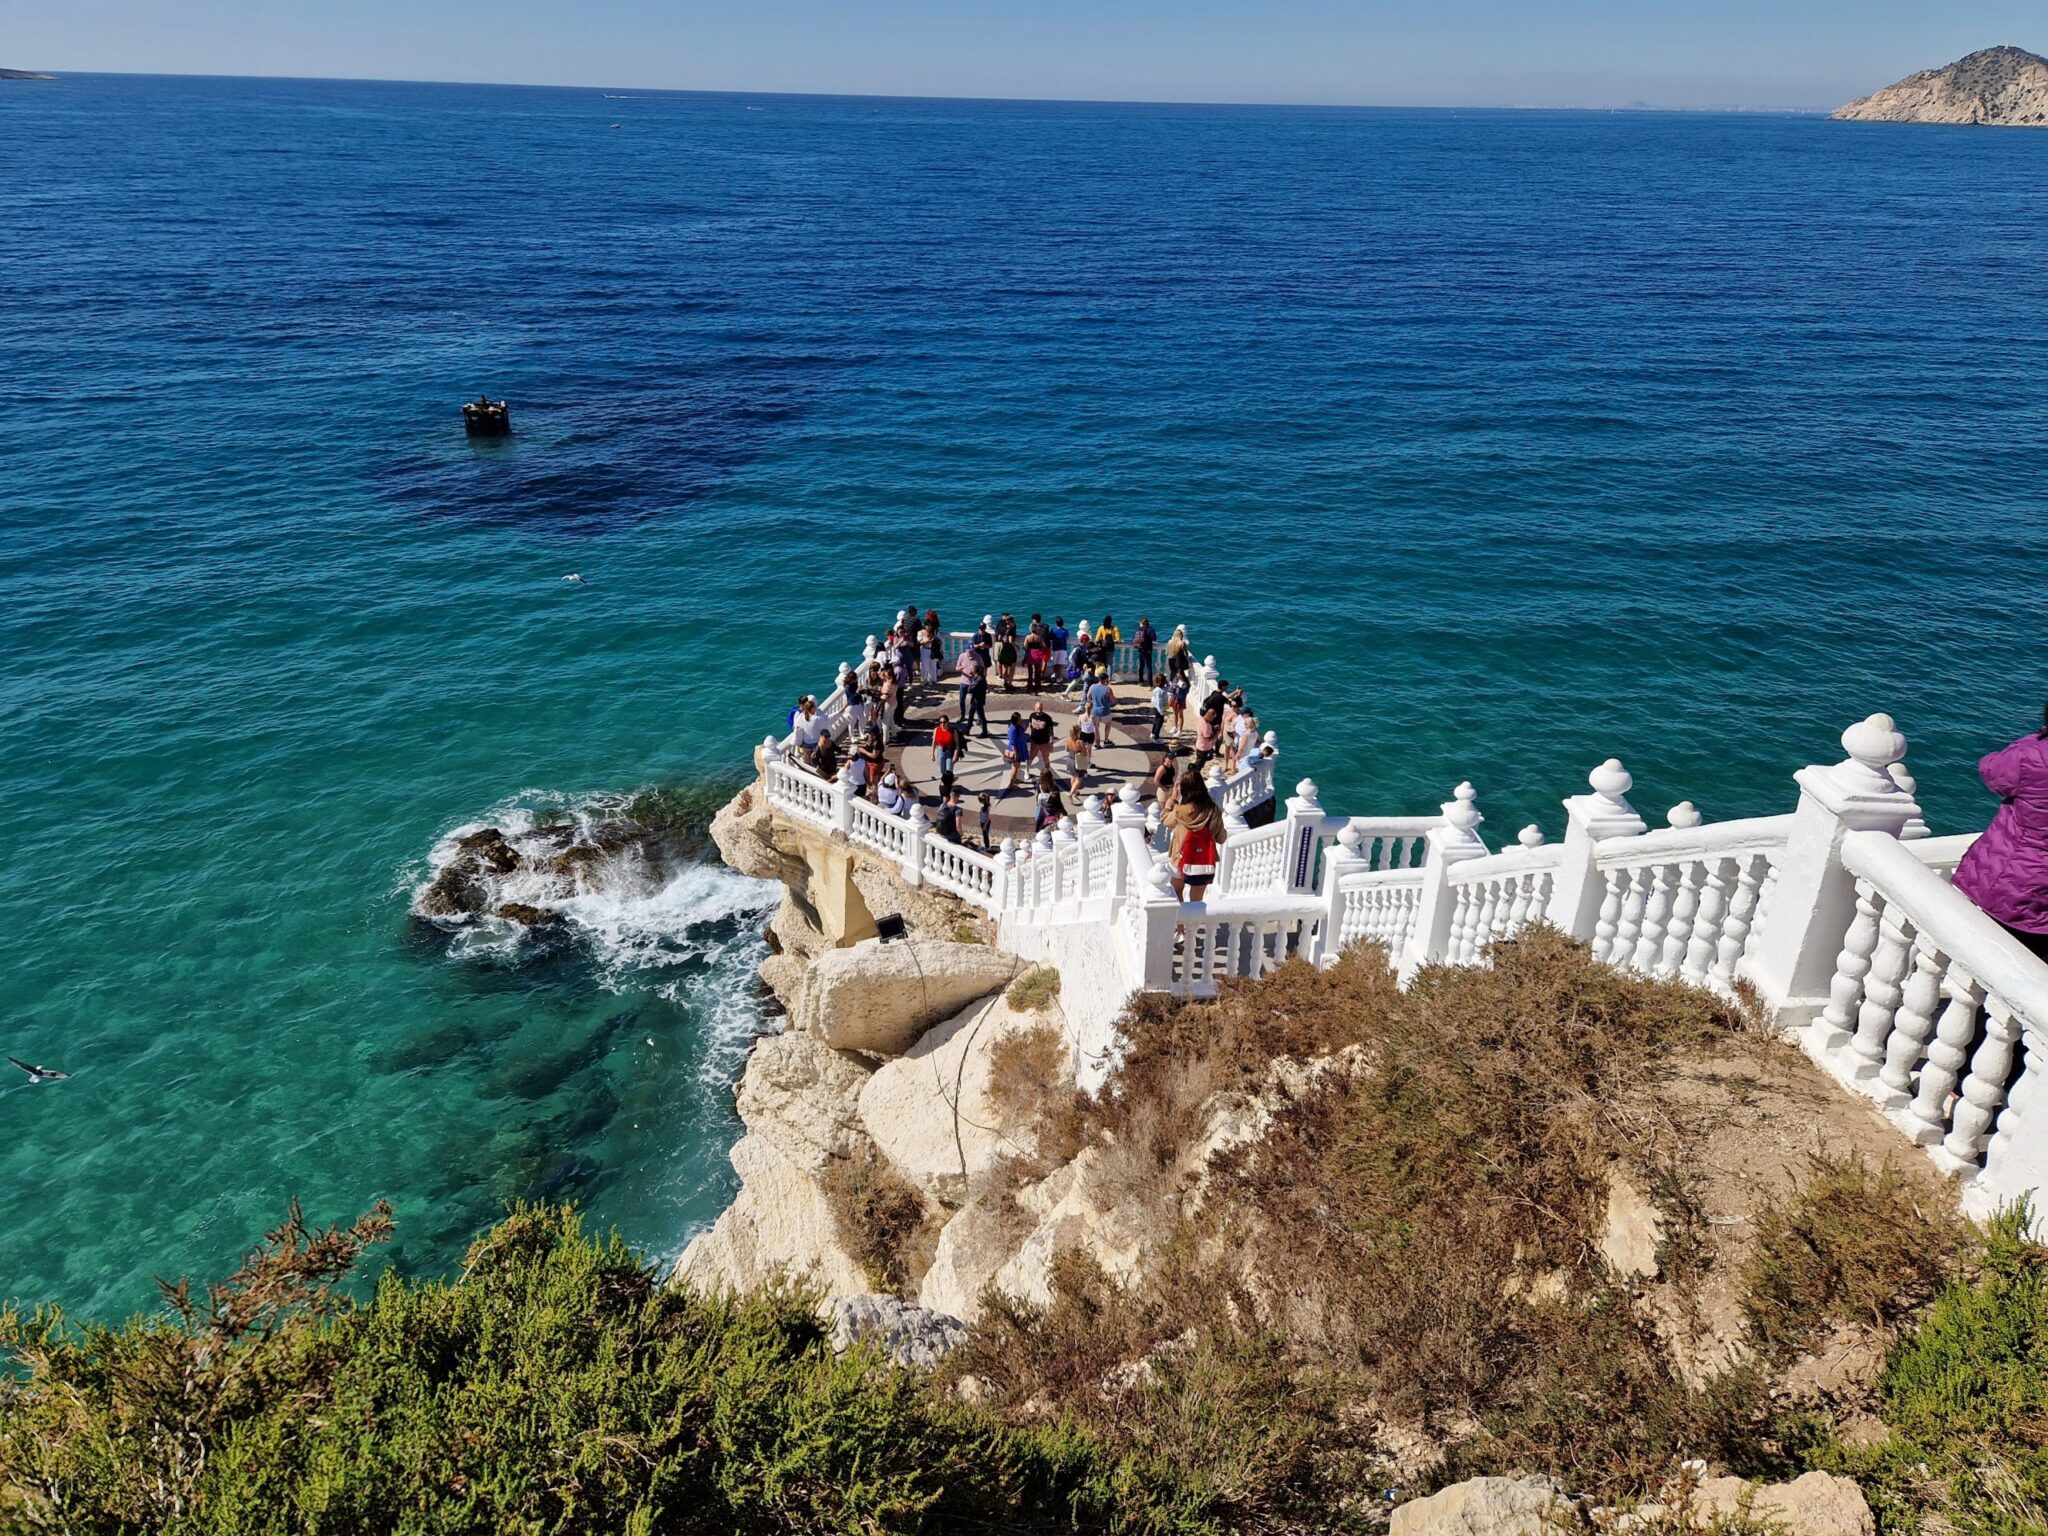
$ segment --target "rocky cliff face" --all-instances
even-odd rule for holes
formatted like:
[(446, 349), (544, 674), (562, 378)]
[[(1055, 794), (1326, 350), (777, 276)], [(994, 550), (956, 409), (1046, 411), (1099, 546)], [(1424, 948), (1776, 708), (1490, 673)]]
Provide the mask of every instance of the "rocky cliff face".
[(2002, 126), (2048, 126), (2048, 60), (2016, 47), (2002, 46), (1982, 50), (1944, 67), (1916, 73), (1899, 82), (1842, 107), (1832, 115), (1839, 120), (1931, 123)]

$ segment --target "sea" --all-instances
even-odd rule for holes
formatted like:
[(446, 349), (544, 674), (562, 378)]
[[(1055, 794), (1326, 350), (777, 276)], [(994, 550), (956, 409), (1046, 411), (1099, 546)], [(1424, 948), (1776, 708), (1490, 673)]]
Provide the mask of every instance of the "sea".
[[(2048, 685), (2048, 135), (1788, 116), (1057, 104), (84, 75), (0, 85), (0, 937), (0, 1051), (72, 1076), (0, 1082), (0, 1293), (110, 1319), (158, 1305), (155, 1276), (223, 1274), (297, 1200), (317, 1223), (392, 1201), (402, 1270), (445, 1274), (509, 1201), (571, 1198), (662, 1263), (730, 1197), (731, 1083), (765, 1016), (752, 983), (774, 890), (704, 861), (575, 911), (564, 943), (465, 945), (408, 915), (437, 845), (485, 821), (603, 809), (650, 788), (710, 802), (745, 778), (750, 750), (899, 606), (1183, 623), (1277, 734), (1284, 782), (1312, 776), (1332, 811), (1427, 812), (1468, 779), (1496, 842), (1534, 820), (1552, 836), (1592, 766), (1619, 756), (1653, 825), (1681, 798), (1715, 819), (1789, 810), (1798, 766), (1838, 758), (1840, 730), (1873, 710), (1896, 715), (1936, 831), (1985, 822), (1975, 758), (2037, 724)], [(468, 442), (458, 407), (483, 391), (511, 402), (510, 441)]]

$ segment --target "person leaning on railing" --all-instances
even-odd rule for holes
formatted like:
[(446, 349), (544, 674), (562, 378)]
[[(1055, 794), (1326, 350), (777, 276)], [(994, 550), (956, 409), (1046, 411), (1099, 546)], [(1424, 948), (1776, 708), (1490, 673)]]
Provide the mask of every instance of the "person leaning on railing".
[(2048, 709), (2044, 709), (2043, 729), (1980, 759), (1979, 772), (1983, 785), (2003, 801), (1985, 832), (1965, 853), (1953, 876), (1953, 885), (2037, 955), (2048, 961)]

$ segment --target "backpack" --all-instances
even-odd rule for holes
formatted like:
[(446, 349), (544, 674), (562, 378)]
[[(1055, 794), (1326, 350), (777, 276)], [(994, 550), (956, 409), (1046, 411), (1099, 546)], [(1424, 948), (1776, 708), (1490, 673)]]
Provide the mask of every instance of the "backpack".
[(1186, 882), (1205, 883), (1216, 875), (1217, 847), (1213, 831), (1205, 824), (1188, 830), (1183, 842), (1179, 860), (1179, 871)]

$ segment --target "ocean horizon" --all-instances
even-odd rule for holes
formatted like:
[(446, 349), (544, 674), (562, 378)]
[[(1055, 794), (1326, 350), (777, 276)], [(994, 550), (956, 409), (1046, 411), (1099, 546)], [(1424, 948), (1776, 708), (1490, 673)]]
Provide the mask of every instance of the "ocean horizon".
[[(74, 1072), (68, 1083), (0, 1086), (0, 1292), (112, 1317), (155, 1305), (154, 1273), (223, 1273), (297, 1194), (320, 1222), (393, 1199), (403, 1269), (444, 1272), (509, 1199), (575, 1197), (649, 1253), (670, 1257), (730, 1196), (731, 1081), (764, 1017), (752, 980), (771, 891), (705, 862), (578, 914), (558, 944), (454, 943), (407, 917), (437, 847), (484, 820), (607, 814), (649, 787), (707, 806), (745, 780), (751, 748), (909, 600), (966, 628), (988, 611), (1183, 622), (1278, 734), (1282, 782), (1313, 776), (1332, 811), (1427, 812), (1469, 778), (1496, 847), (1620, 756), (1653, 825), (1681, 798), (1715, 819), (1790, 810), (1797, 766), (1837, 758), (1840, 730), (1875, 709), (1896, 714), (1935, 830), (1975, 830), (1992, 812), (1973, 764), (2040, 718), (2044, 606), (2048, 139), (1831, 122), (1807, 113), (1049, 102), (207, 77), (74, 75), (0, 88), (0, 243), (10, 364), (0, 372), (0, 741), (17, 865), (0, 904), (15, 953), (0, 979), (0, 1051)], [(458, 408), (483, 390), (511, 401), (510, 442), (466, 441)]]

